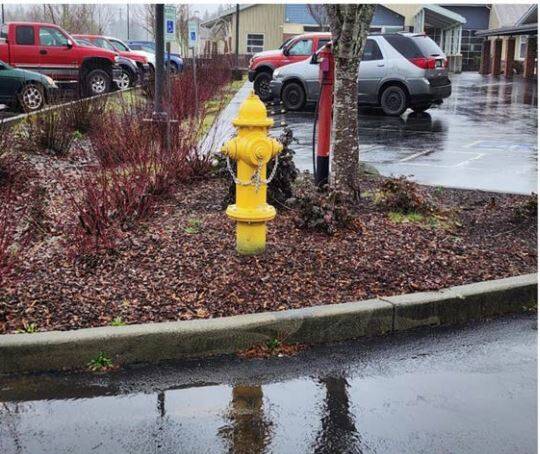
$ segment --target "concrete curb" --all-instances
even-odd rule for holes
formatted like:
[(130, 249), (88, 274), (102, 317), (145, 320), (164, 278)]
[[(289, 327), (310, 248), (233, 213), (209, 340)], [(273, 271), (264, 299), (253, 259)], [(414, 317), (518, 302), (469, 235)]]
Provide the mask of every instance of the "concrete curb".
[(537, 305), (537, 273), (454, 287), (434, 292), (425, 292), (340, 304), (320, 306), (278, 312), (243, 315), (216, 319), (157, 323), (116, 327), (105, 327), (82, 329), (75, 331), (0, 335), (0, 374), (82, 368), (100, 352), (105, 352), (116, 365), (232, 353), (277, 338), (293, 343), (308, 343), (312, 344), (352, 339), (367, 336), (378, 336), (425, 326), (449, 325), (525, 311)]

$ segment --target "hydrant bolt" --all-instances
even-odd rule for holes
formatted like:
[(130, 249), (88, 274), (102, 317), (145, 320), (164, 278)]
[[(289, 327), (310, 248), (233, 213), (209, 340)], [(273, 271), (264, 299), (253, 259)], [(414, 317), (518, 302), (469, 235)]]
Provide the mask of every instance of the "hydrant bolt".
[(233, 125), (237, 128), (237, 136), (231, 140), (225, 143), (221, 151), (229, 158), (237, 161), (236, 192), (236, 203), (227, 207), (226, 214), (237, 223), (236, 232), (236, 250), (243, 255), (254, 255), (264, 252), (266, 244), (266, 222), (272, 220), (276, 214), (275, 208), (267, 204), (266, 196), (267, 188), (266, 180), (267, 168), (267, 163), (284, 148), (278, 141), (269, 137), (268, 132), (269, 127), (273, 125), (273, 120), (267, 117), (266, 107), (252, 91), (249, 96), (240, 107), (238, 115), (233, 121)]

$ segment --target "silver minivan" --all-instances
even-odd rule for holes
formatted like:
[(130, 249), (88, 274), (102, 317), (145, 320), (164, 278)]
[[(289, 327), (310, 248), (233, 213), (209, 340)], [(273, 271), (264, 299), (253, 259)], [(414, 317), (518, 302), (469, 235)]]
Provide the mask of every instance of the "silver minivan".
[[(401, 115), (408, 107), (417, 112), (425, 111), (435, 104), (439, 104), (451, 94), (451, 83), (448, 77), (447, 62), (446, 56), (435, 42), (425, 34), (401, 33), (370, 35), (366, 42), (358, 73), (358, 101), (361, 106), (378, 106), (388, 115)], [(307, 103), (317, 102), (320, 93), (319, 68), (315, 58), (311, 57), (307, 60), (279, 68), (274, 71), (270, 87), (275, 98), (281, 99), (287, 110), (302, 110)]]

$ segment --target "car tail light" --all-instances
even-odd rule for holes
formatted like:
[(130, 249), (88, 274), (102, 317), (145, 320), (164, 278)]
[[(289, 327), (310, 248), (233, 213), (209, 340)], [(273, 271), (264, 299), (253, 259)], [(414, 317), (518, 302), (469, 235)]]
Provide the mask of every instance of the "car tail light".
[(412, 63), (419, 67), (423, 69), (435, 69), (436, 65), (436, 59), (432, 57), (419, 57), (417, 58), (412, 58), (408, 60), (412, 62)]
[(444, 59), (444, 63), (443, 64), (444, 68), (448, 68), (448, 59)]

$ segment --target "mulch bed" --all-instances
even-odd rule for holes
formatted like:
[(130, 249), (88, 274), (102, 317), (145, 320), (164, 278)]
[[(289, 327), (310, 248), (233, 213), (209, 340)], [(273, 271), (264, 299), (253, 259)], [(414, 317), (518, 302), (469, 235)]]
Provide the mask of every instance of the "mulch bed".
[[(388, 214), (367, 200), (355, 209), (356, 222), (354, 228), (339, 231), (331, 236), (298, 228), (293, 210), (284, 210), (269, 224), (266, 253), (256, 257), (241, 257), (236, 254), (234, 224), (226, 217), (221, 203), (229, 182), (217, 178), (180, 188), (174, 200), (163, 201), (156, 216), (128, 232), (115, 252), (83, 260), (70, 260), (54, 237), (37, 239), (25, 252), (16, 273), (19, 282), (9, 283), (0, 291), (0, 333), (11, 333), (33, 322), (40, 331), (65, 330), (108, 325), (117, 317), (127, 324), (218, 317), (344, 302), (405, 293), (423, 291), (534, 272), (537, 268), (537, 230), (535, 217), (517, 222), (514, 218), (515, 207), (525, 197), (476, 191), (428, 189), (437, 202), (455, 211), (460, 224), (451, 229), (430, 226), (424, 223), (396, 223), (389, 220)], [(368, 180), (365, 190), (372, 189), (376, 181)], [(193, 219), (200, 221), (200, 227), (193, 228)]]

